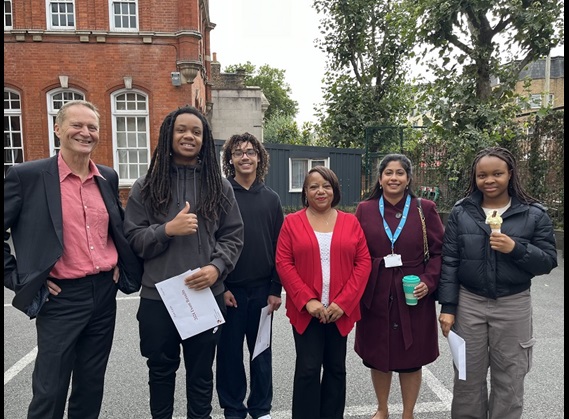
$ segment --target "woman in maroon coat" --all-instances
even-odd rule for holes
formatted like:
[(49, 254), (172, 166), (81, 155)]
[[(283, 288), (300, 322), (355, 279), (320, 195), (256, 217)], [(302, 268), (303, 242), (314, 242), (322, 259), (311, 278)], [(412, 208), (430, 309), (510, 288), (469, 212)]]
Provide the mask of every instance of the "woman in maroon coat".
[[(443, 226), (433, 201), (422, 199), (421, 206), (424, 214), (430, 258), (425, 262), (423, 230), (417, 199), (412, 192), (412, 168), (410, 160), (402, 154), (387, 154), (379, 164), (378, 181), (368, 199), (358, 205), (356, 213), (365, 235), (372, 260), (372, 270), (361, 303), (361, 320), (356, 323), (355, 350), (362, 359), (364, 364), (371, 369), (371, 376), (378, 402), (378, 409), (372, 419), (384, 419), (388, 417), (388, 399), (393, 371), (398, 372), (403, 402), (403, 419), (411, 419), (419, 393), (422, 377), (422, 366), (432, 362), (439, 356), (435, 296), (441, 269), (441, 256), (443, 233)], [(419, 303), (414, 306), (406, 305), (401, 279), (406, 275), (418, 275), (421, 283), (415, 287), (414, 293)]]

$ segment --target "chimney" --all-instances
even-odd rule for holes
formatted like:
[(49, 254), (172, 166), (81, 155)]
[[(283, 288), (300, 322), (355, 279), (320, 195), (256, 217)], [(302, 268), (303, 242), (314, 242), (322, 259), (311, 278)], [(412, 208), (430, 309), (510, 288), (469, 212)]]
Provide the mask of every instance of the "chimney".
[(213, 52), (213, 60), (211, 63), (211, 81), (214, 86), (216, 86), (220, 78), (221, 66), (219, 62), (217, 60), (217, 56), (216, 52)]

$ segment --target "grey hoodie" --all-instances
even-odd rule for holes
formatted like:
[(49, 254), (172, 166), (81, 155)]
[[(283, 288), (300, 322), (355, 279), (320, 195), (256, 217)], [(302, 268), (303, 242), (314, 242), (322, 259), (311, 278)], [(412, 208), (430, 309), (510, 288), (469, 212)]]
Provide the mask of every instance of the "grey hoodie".
[(144, 271), (140, 296), (147, 299), (161, 300), (155, 284), (183, 272), (210, 264), (215, 266), (221, 275), (211, 288), (214, 295), (218, 295), (224, 292), (223, 281), (235, 267), (243, 247), (244, 233), (243, 223), (233, 190), (227, 179), (223, 179), (223, 193), (228, 197), (230, 204), (226, 211), (221, 210), (218, 218), (215, 222), (209, 221), (198, 215), (198, 234), (170, 237), (166, 235), (165, 224), (174, 218), (185, 207), (185, 201), (190, 202), (190, 211), (195, 213), (197, 202), (201, 192), (199, 178), (200, 166), (173, 166), (171, 173), (173, 192), (167, 215), (162, 214), (154, 215), (149, 202), (142, 203), (141, 192), (145, 176), (139, 178), (132, 187), (125, 211), (124, 232), (135, 253), (144, 260)]

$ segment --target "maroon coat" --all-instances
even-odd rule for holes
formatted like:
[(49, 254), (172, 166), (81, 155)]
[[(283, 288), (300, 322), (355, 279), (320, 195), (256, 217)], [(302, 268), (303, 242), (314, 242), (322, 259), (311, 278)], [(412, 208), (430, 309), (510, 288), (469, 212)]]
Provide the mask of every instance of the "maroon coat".
[[(444, 228), (433, 201), (422, 199), (422, 207), (425, 215), (430, 258), (427, 264), (423, 263), (424, 247), (422, 229), (416, 198), (412, 198), (406, 223), (395, 243), (394, 252), (401, 255), (403, 266), (390, 268), (385, 267), (383, 257), (391, 253), (391, 243), (387, 236), (379, 210), (379, 199), (360, 202), (355, 213), (364, 231), (372, 260), (372, 271), (361, 302), (361, 320), (356, 323), (355, 350), (365, 363), (382, 372), (420, 367), (434, 361), (439, 356), (436, 302), (433, 293), (436, 289), (440, 276), (442, 260), (441, 254)], [(429, 288), (429, 295), (419, 300), (416, 306), (406, 306), (402, 285), (402, 278), (406, 275), (417, 275)], [(393, 234), (401, 221), (394, 215), (403, 211), (406, 195), (395, 207), (385, 200), (385, 217)]]

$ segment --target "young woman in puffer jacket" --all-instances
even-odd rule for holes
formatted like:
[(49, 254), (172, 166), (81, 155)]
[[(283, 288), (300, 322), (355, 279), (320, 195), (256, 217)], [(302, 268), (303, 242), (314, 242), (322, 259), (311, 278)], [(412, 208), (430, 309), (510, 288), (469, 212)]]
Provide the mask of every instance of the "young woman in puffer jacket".
[[(445, 337), (451, 329), (466, 341), (466, 380), (459, 379), (456, 367), (451, 412), (452, 418), (520, 419), (523, 409), (524, 379), (532, 364), (532, 348), (535, 342), (532, 326), (531, 282), (533, 277), (550, 273), (557, 265), (557, 254), (552, 222), (544, 207), (525, 192), (520, 183), (515, 158), (506, 148), (490, 147), (479, 152), (472, 163), (470, 184), (465, 197), (456, 203), (450, 214), (443, 241), (443, 266), (438, 288), (441, 307), (439, 322)], [(489, 214), (502, 217), (502, 223), (499, 230), (492, 230), (486, 220)], [(487, 381), (488, 368), (491, 376), (491, 388), (488, 394)]]

